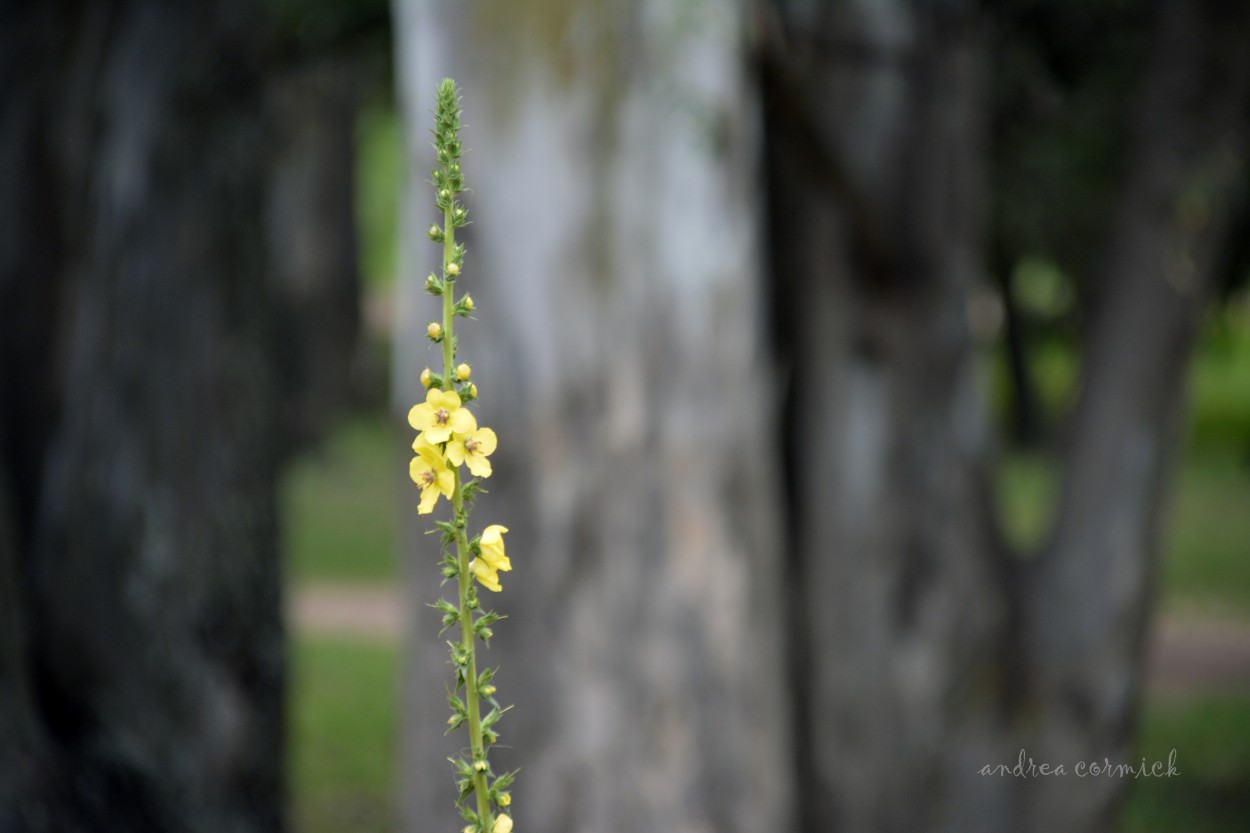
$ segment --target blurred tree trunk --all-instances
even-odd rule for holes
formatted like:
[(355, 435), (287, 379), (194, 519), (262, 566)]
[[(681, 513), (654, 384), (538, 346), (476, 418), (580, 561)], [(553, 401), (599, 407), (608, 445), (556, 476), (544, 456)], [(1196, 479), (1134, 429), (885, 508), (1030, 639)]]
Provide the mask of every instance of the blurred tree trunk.
[[(440, 254), (423, 233), (434, 217), (428, 185), (427, 113), (439, 78), (453, 75), (465, 88), (470, 204), (466, 278), (479, 312), (456, 331), (482, 393), (481, 422), (498, 428), (501, 446), (474, 524), (507, 524), (514, 571), (505, 575), (503, 596), (486, 599), (508, 613), (485, 661), (501, 664), (500, 691), (518, 707), (502, 723), (501, 767), (523, 765), (515, 809), (518, 829), (588, 833), (787, 830), (791, 803), (787, 711), (779, 637), (781, 552), (776, 524), (779, 476), (771, 450), (779, 431), (777, 387), (764, 360), (759, 297), (754, 98), (742, 55), (741, 10), (725, 2), (419, 2), (396, 3), (403, 101), (409, 122), (408, 259), (396, 364), (397, 415), (418, 398), (420, 368), (438, 360), (421, 335), (437, 307), (418, 287)], [(405, 824), (413, 832), (457, 828), (446, 759), (464, 740), (442, 737), (448, 668), (436, 618), (416, 604), (405, 697)], [(437, 550), (432, 539), (419, 534), (409, 485), (411, 589), (415, 604), (438, 598)]]
[(989, 436), (967, 315), (968, 294), (983, 273), (980, 204), (983, 110), (975, 12), (964, 3), (916, 4), (903, 0), (873, 4), (783, 4), (763, 23), (771, 230), (778, 347), (793, 368), (787, 432), (793, 542), (796, 558), (798, 722), (808, 728), (798, 744), (798, 773), (807, 795), (822, 797), (804, 804), (803, 829), (851, 831), (1014, 830), (1002, 782), (977, 777), (981, 764), (1007, 759), (1012, 751), (1000, 707), (1012, 681), (1006, 664), (1011, 630), (996, 536), (989, 522), (986, 469)]
[(0, 24), (0, 368), (0, 502), (0, 829), (8, 831), (280, 831), (283, 651), (274, 498), (279, 431), (262, 229), (267, 136), (262, 120), (258, 20), (253, 3), (7, 3)]
[(1246, 154), (1247, 6), (1230, 0), (1161, 5), (1155, 49), (1143, 85), (1135, 145), (1099, 280), (1102, 304), (1088, 332), (1081, 400), (1073, 418), (1057, 518), (1046, 551), (1026, 565), (1001, 545), (986, 487), (987, 439), (964, 308), (971, 288), (981, 278), (979, 200), (983, 105), (976, 4), (897, 1), (861, 6), (778, 2), (764, 49), (772, 197), (770, 216), (781, 350), (796, 373), (789, 410), (791, 508), (803, 601), (795, 666), (803, 670), (796, 720), (811, 729), (796, 749), (807, 793), (828, 799), (804, 805), (806, 828), (854, 831), (984, 830), (1099, 831), (1112, 829), (1124, 781), (1073, 777), (1025, 780), (977, 776), (983, 764), (1013, 763), (1021, 745), (1038, 761), (1128, 760), (1157, 552), (1159, 517), (1182, 412), (1184, 375), (1213, 257)]
[(287, 429), (284, 446), (289, 452), (316, 442), (362, 393), (358, 351), (361, 314), (355, 194), (356, 120), (360, 97), (357, 55), (339, 49), (324, 55), (295, 56), (269, 75), (266, 101), (277, 133), (268, 180), (268, 202), (265, 227), (269, 251), (269, 281), (278, 334), (275, 340), (282, 422)]

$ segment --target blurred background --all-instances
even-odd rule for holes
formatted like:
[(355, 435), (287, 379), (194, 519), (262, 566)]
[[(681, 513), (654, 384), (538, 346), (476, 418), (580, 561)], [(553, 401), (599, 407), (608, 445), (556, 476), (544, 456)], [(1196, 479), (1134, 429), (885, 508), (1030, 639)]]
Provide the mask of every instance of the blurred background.
[[(416, 518), (405, 416), (435, 355), (422, 336), (437, 307), (419, 288), (440, 255), (423, 231), (434, 220), (427, 135), (436, 82), (450, 74), (463, 91), (469, 211), (465, 279), (478, 311), (457, 333), (501, 446), (474, 524), (505, 523), (512, 562), (488, 659), (508, 703), (496, 768), (523, 768), (513, 796), (520, 831), (1242, 831), (1250, 829), (1250, 166), (1250, 6), (1239, 1), (635, 0), (289, 0), (162, 3), (13, 0), (0, 8), (0, 831), (400, 831), (459, 830), (445, 736), (445, 654), (434, 612), (438, 552)], [(1174, 749), (1179, 775), (1167, 778), (1077, 777), (1076, 763), (1166, 761)], [(978, 774), (1023, 756), (1069, 773), (1034, 778)]]

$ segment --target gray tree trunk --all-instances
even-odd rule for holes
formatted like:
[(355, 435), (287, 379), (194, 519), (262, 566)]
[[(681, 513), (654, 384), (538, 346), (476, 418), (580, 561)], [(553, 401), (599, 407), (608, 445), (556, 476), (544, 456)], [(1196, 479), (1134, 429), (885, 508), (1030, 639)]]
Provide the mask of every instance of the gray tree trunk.
[[(782, 551), (778, 544), (777, 388), (764, 357), (758, 281), (756, 126), (751, 85), (742, 59), (743, 21), (735, 4), (708, 2), (500, 3), (415, 1), (396, 4), (403, 102), (409, 123), (408, 246), (396, 367), (397, 415), (419, 397), (418, 372), (437, 358), (422, 336), (437, 307), (419, 288), (439, 254), (423, 233), (432, 220), (426, 114), (438, 79), (450, 74), (464, 86), (471, 213), (465, 278), (480, 312), (456, 331), (482, 394), (480, 422), (497, 427), (501, 446), (474, 523), (505, 523), (513, 564), (497, 606), (507, 614), (486, 661), (500, 664), (499, 690), (517, 708), (504, 719), (500, 766), (522, 766), (515, 811), (518, 829), (588, 833), (784, 830), (792, 807), (788, 716), (780, 641)], [(403, 780), (405, 827), (413, 832), (455, 828), (447, 756), (463, 738), (442, 738), (448, 670), (436, 615), (417, 613), (408, 651)], [(408, 493), (410, 584), (414, 609), (437, 598), (437, 548), (415, 530), (415, 493)]]
[(18, 831), (276, 831), (282, 828), (283, 649), (274, 497), (278, 426), (262, 230), (266, 139), (261, 112), (258, 20), (253, 3), (23, 3), (6, 4), (0, 24), (0, 314), (0, 464), (0, 829)]
[(771, 217), (782, 351), (794, 365), (790, 461), (796, 499), (791, 507), (806, 605), (799, 618), (800, 722), (813, 730), (798, 747), (800, 774), (826, 801), (804, 805), (808, 828), (860, 831), (982, 830), (1100, 831), (1113, 829), (1124, 780), (984, 778), (975, 774), (983, 764), (1014, 763), (1017, 749), (1051, 765), (1129, 758), (1162, 504), (1183, 404), (1183, 382), (1212, 259), (1246, 155), (1247, 9), (1236, 2), (1161, 4), (1156, 46), (1143, 85), (1135, 147), (1100, 276), (1101, 307), (1089, 330), (1081, 397), (1064, 461), (1060, 506), (1049, 544), (1037, 560), (1024, 565), (1000, 543), (985, 486), (987, 448), (965, 308), (979, 271), (978, 170), (982, 142), (978, 26), (973, 4), (901, 2), (825, 5), (779, 2), (765, 55), (774, 201)]
[(770, 219), (780, 349), (792, 368), (787, 454), (793, 498), (790, 507), (796, 557), (798, 721), (809, 729), (798, 747), (799, 776), (805, 787), (804, 829), (852, 831), (1012, 830), (1004, 787), (975, 775), (981, 763), (1006, 759), (1012, 743), (999, 709), (1011, 681), (1003, 663), (1010, 631), (994, 530), (987, 521), (987, 428), (968, 319), (968, 293), (983, 275), (980, 212), (982, 77), (972, 12), (961, 4), (923, 5), (899, 2), (786, 7), (765, 23), (764, 49), (771, 194)]
[(277, 313), (275, 347), (282, 393), (280, 399), (288, 451), (315, 442), (361, 393), (364, 386), (358, 352), (361, 312), (355, 194), (356, 132), (360, 82), (356, 56), (342, 51), (296, 59), (270, 75), (267, 85), (267, 108), (272, 117), (276, 135), (268, 175), (268, 203), (265, 222), (269, 259), (268, 279), (272, 309)]
[[(1025, 574), (1026, 654), (1030, 662), (1031, 743), (1042, 760), (1131, 760), (1134, 721), (1140, 692), (1165, 500), (1185, 414), (1187, 372), (1200, 316), (1214, 288), (1215, 261), (1245, 175), (1250, 146), (1250, 5), (1232, 0), (1160, 4), (1151, 60), (1145, 76), (1135, 125), (1133, 151), (1099, 276), (1099, 305), (1086, 333), (1080, 397), (1065, 454), (1059, 506), (1047, 549)], [(1046, 779), (1034, 785), (1026, 811), (1033, 832), (1111, 830), (1125, 784), (1114, 779), (1088, 779), (1077, 789)]]

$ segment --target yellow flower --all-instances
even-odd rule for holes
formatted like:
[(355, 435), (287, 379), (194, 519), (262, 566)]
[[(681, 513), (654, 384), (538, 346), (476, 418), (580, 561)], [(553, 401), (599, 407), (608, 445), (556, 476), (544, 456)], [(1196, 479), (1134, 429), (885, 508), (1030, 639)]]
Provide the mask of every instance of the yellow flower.
[(430, 514), (440, 494), (450, 499), (454, 488), (454, 475), (439, 452), (438, 448), (419, 437), (413, 446), (418, 455), (410, 461), (410, 477), (421, 489), (421, 497), (418, 509), (418, 514)]
[(496, 523), (485, 528), (479, 540), (480, 558), (493, 570), (511, 571), (510, 559), (506, 556), (502, 535), (509, 530), (505, 527)]
[(431, 443), (444, 443), (454, 435), (469, 435), (476, 431), (477, 425), (472, 413), (461, 407), (460, 397), (453, 391), (444, 391), (437, 389), (430, 389), (427, 394), (425, 403), (416, 405), (410, 410), (408, 418), (410, 425), (415, 429), (422, 432), (425, 439)]
[(502, 814), (496, 818), (492, 833), (512, 833), (513, 825), (510, 815)]
[(482, 428), (465, 437), (455, 437), (447, 444), (447, 458), (455, 466), (466, 465), (474, 476), (486, 478), (492, 475), (492, 466), (487, 458), (497, 448), (497, 436), (491, 428)]
[(499, 579), (498, 573), (480, 558), (476, 558), (471, 561), (469, 565), (471, 571), (479, 582), (488, 589), (494, 592), (500, 592), (502, 588)]

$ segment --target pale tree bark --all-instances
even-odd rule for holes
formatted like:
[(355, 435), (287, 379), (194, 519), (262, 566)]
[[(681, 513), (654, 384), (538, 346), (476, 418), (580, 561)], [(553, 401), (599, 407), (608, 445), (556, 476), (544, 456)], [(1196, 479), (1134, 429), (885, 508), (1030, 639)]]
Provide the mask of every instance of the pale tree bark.
[(1123, 779), (986, 779), (975, 774), (983, 764), (1014, 763), (1017, 747), (1050, 764), (1127, 759), (1140, 684), (1161, 510), (1183, 408), (1184, 376), (1211, 266), (1246, 154), (1247, 9), (1234, 2), (1160, 4), (1156, 42), (1142, 86), (1133, 151), (1100, 275), (1100, 306), (1087, 331), (1082, 390), (1065, 455), (1058, 515), (1048, 545), (1036, 561), (1023, 564), (1000, 544), (984, 483), (988, 452), (964, 306), (979, 271), (980, 45), (972, 3), (779, 4), (765, 49), (773, 196), (771, 211), (782, 352), (796, 368), (791, 405), (793, 517), (806, 605), (796, 622), (802, 637), (798, 720), (813, 729), (798, 746), (800, 772), (830, 801), (803, 805), (808, 825), (848, 831), (993, 830), (1113, 830)]
[(282, 828), (283, 655), (274, 495), (278, 426), (261, 232), (267, 135), (262, 120), (258, 20), (254, 3), (27, 3), (7, 4), (0, 27), (0, 149), (5, 187), (0, 189), (1, 372), (0, 618), (0, 829), (7, 831), (276, 831)]
[[(417, 375), (437, 357), (422, 340), (434, 303), (420, 292), (421, 277), (437, 264), (437, 249), (424, 239), (430, 205), (426, 116), (439, 78), (455, 76), (465, 93), (471, 218), (463, 289), (472, 292), (479, 312), (456, 331), (482, 395), (480, 422), (498, 428), (501, 446), (474, 523), (505, 523), (515, 570), (505, 575), (503, 596), (486, 599), (508, 614), (485, 660), (500, 665), (499, 691), (518, 707), (505, 718), (498, 767), (523, 766), (515, 810), (518, 829), (551, 831), (755, 831), (787, 829), (791, 801), (787, 717), (779, 635), (781, 550), (777, 533), (777, 391), (764, 358), (758, 282), (756, 143), (752, 90), (742, 58), (743, 21), (735, 4), (717, 2), (398, 2), (401, 94), (408, 121), (409, 159), (406, 278), (396, 367), (397, 415), (420, 395)], [(463, 739), (442, 739), (448, 669), (435, 615), (416, 613), (408, 654), (403, 777), (406, 828), (415, 832), (456, 826), (446, 757)], [(437, 554), (431, 539), (416, 534), (415, 493), (406, 502), (413, 611), (437, 598)]]

